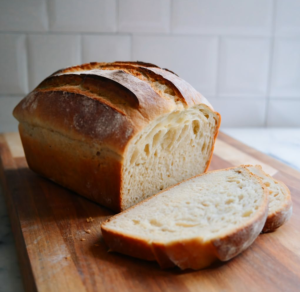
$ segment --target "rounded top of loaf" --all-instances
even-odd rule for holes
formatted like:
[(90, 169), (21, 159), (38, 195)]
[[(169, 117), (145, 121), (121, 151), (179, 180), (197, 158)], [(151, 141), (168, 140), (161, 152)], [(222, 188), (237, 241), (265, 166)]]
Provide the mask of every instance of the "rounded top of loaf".
[(151, 122), (164, 115), (176, 111), (181, 111), (200, 103), (209, 110), (213, 111), (212, 107), (208, 101), (188, 83), (171, 71), (149, 63), (139, 62), (127, 62), (99, 63), (93, 62), (60, 70), (54, 73), (43, 81), (17, 105), (12, 114), (21, 122), (55, 131), (72, 139), (80, 140), (85, 142), (100, 143), (109, 147), (118, 154), (122, 154), (131, 139)]
[[(128, 88), (128, 87), (132, 81), (130, 78), (128, 80), (128, 74), (141, 80), (146, 83), (157, 93), (163, 98), (170, 100), (174, 100), (178, 105), (182, 104), (185, 106), (192, 106), (196, 104), (203, 103), (212, 108), (212, 107), (205, 97), (195, 90), (189, 83), (182, 79), (172, 71), (165, 68), (161, 68), (156, 65), (139, 61), (135, 62), (122, 62), (118, 61), (113, 63), (100, 63), (94, 62), (68, 68), (57, 71), (51, 76), (59, 76), (69, 74), (90, 74), (96, 76), (100, 76), (107, 77), (123, 85)], [(116, 71), (114, 70), (121, 71), (119, 76), (117, 77), (112, 74), (105, 74), (104, 71)], [(140, 99), (137, 94), (137, 99)]]

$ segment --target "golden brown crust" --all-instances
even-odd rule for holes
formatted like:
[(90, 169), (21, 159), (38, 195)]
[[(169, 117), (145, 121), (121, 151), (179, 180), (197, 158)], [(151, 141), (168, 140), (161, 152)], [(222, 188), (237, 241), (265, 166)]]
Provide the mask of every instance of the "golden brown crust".
[(71, 139), (94, 143), (101, 141), (101, 144), (111, 148), (115, 152), (119, 153), (123, 152), (130, 138), (134, 135), (136, 128), (128, 118), (128, 117), (121, 112), (99, 100), (91, 98), (86, 94), (84, 95), (70, 91), (50, 90), (52, 91), (37, 91), (33, 92), (20, 102), (14, 113), (22, 124), (22, 122), (54, 131), (58, 131), (63, 135)]
[(289, 189), (288, 188), (283, 182), (275, 180), (281, 185), (281, 187), (285, 190), (286, 198), (286, 199), (284, 203), (279, 210), (275, 213), (268, 216), (264, 227), (262, 231), (264, 233), (272, 232), (274, 231), (288, 221), (292, 215), (292, 202)]
[[(168, 268), (174, 266), (178, 266), (181, 270), (190, 269), (195, 269), (193, 270), (201, 269), (207, 267), (213, 263), (218, 260), (217, 254), (215, 249), (211, 242), (202, 242), (202, 240), (198, 238), (194, 238), (189, 240), (179, 241), (166, 245), (154, 242), (153, 245), (156, 249), (159, 249), (161, 254), (164, 254), (157, 260), (161, 268)], [(169, 262), (166, 261), (164, 257), (168, 259)], [(163, 261), (160, 259), (164, 259)]]
[[(168, 268), (176, 265), (182, 269), (200, 269), (208, 266), (217, 260), (226, 261), (232, 258), (244, 250), (251, 245), (260, 233), (265, 223), (268, 212), (268, 191), (259, 178), (251, 173), (246, 167), (241, 166), (247, 173), (258, 181), (264, 191), (263, 197), (263, 201), (254, 217), (234, 231), (209, 242), (204, 242), (199, 238), (194, 238), (187, 240), (172, 242), (166, 245), (159, 242), (148, 242), (143, 238), (135, 237), (111, 230), (105, 225), (113, 219), (111, 218), (101, 224), (101, 228), (105, 242), (109, 246), (111, 250), (125, 254), (129, 254), (125, 246), (122, 241), (126, 239), (126, 243), (130, 245), (130, 249), (135, 251), (135, 256), (141, 259), (155, 258), (162, 268)], [(181, 182), (164, 190), (153, 196), (122, 212), (123, 214), (151, 199), (169, 190), (182, 183)], [(201, 174), (188, 179), (183, 182), (185, 182), (206, 174)], [(142, 241), (149, 248), (140, 248)], [(112, 218), (116, 219), (121, 214), (117, 214)], [(221, 171), (238, 168), (236, 166)], [(215, 170), (208, 173), (217, 172), (221, 170)], [(112, 239), (115, 242), (112, 249)]]
[(30, 168), (37, 173), (92, 200), (117, 212), (120, 210), (121, 206), (120, 196), (121, 172), (122, 165), (121, 158), (109, 149), (100, 147), (96, 145), (87, 145), (83, 142), (69, 139), (59, 133), (39, 127), (35, 127), (24, 123), (20, 123), (19, 130), (27, 161)]
[[(16, 107), (13, 113), (20, 123), (20, 131), (28, 163), (33, 170), (79, 193), (116, 211), (121, 211), (120, 201), (122, 194), (122, 184), (123, 180), (122, 167), (126, 153), (132, 139), (154, 120), (175, 110), (179, 110), (198, 104), (204, 104), (211, 107), (207, 101), (189, 85), (177, 76), (150, 63), (136, 62), (116, 62), (114, 63), (91, 63), (60, 70), (48, 77), (33, 91), (24, 98)], [(65, 149), (58, 143), (65, 144), (69, 141), (73, 141), (79, 148), (86, 147), (86, 153), (93, 153), (88, 163), (82, 155), (73, 160), (72, 165), (74, 169), (81, 169), (86, 175), (75, 174), (62, 176), (62, 170), (66, 173), (70, 172), (68, 164), (81, 150), (71, 146), (71, 150), (66, 154), (68, 158), (65, 162), (59, 152), (64, 153)], [(99, 164), (106, 165), (107, 172), (99, 172), (96, 153), (109, 150), (112, 154)], [(50, 139), (54, 139), (52, 145), (55, 149), (46, 148), (38, 136), (31, 136), (32, 132), (41, 132)], [(174, 95), (174, 99), (159, 92), (151, 82), (156, 81), (165, 86)], [(220, 118), (216, 124), (215, 139), (220, 125)], [(180, 88), (179, 84), (185, 84), (185, 92)], [(56, 160), (58, 167), (52, 166)], [(36, 153), (40, 153), (39, 159), (36, 158)], [(197, 99), (189, 95), (198, 95)], [(61, 137), (57, 143), (57, 134)], [(108, 181), (113, 187), (107, 186)], [(208, 168), (211, 157), (207, 163)], [(50, 159), (50, 153), (54, 159)], [(91, 179), (87, 173), (91, 173)]]
[(220, 114), (217, 111), (216, 113), (218, 117), (219, 123), (219, 124), (216, 128), (215, 134), (213, 140), (214, 142), (213, 142), (211, 151), (210, 156), (207, 163), (206, 168), (204, 171), (204, 172), (208, 172), (207, 171), (209, 168), (213, 155), (214, 148), (215, 146), (215, 142), (216, 140), (218, 135), (221, 122), (222, 119)]
[[(288, 187), (282, 182), (275, 179), (271, 176), (263, 171), (261, 165), (255, 165), (255, 167), (259, 168), (264, 174), (266, 176), (273, 180), (276, 183), (280, 185), (282, 189), (285, 196), (285, 199), (280, 207), (276, 212), (269, 214), (266, 220), (266, 222), (262, 231), (264, 233), (272, 232), (274, 231), (281, 226), (290, 219), (290, 218), (292, 214), (292, 203), (290, 191)], [(243, 165), (246, 167), (253, 167), (253, 165)]]
[(234, 257), (243, 251), (250, 246), (261, 232), (265, 223), (267, 217), (268, 211), (268, 192), (265, 188), (265, 200), (259, 213), (253, 221), (245, 226), (242, 227), (234, 233), (213, 241), (213, 245), (214, 245), (217, 251), (217, 256), (221, 261), (226, 261)]
[(102, 234), (105, 239), (106, 242), (109, 242), (109, 246), (112, 252), (113, 251), (120, 249), (120, 243), (121, 245), (121, 249), (125, 250), (128, 252), (126, 254), (134, 257), (150, 261), (154, 261), (156, 260), (154, 254), (152, 253), (151, 246), (144, 240), (142, 240), (138, 238), (132, 238), (125, 236), (121, 234), (115, 234), (112, 232), (107, 231), (104, 229), (102, 229)]
[[(129, 73), (138, 78), (149, 83), (151, 87), (151, 82), (158, 82), (162, 84), (167, 85), (168, 88), (169, 86), (169, 90), (174, 96), (174, 98), (175, 102), (179, 101), (185, 105), (188, 105), (185, 98), (179, 90), (172, 82), (165, 78), (161, 75), (151, 70), (151, 68), (145, 67), (137, 66), (133, 64), (121, 63), (114, 63), (107, 65), (108, 64), (102, 65), (98, 67), (105, 70), (117, 70), (119, 69)], [(156, 69), (160, 69), (157, 66)], [(160, 96), (164, 97), (164, 94)], [(159, 71), (163, 71), (162, 69)]]

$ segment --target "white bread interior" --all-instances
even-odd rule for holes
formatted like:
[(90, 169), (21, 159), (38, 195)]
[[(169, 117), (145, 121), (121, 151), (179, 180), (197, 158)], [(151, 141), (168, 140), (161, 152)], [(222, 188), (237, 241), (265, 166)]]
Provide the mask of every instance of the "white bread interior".
[(122, 197), (122, 208), (123, 210), (166, 188), (192, 176), (198, 173), (202, 173), (206, 170), (212, 154), (218, 116), (205, 105), (201, 104), (187, 109), (177, 110), (150, 123), (130, 144), (123, 167), (124, 179), (123, 193), (127, 195)]

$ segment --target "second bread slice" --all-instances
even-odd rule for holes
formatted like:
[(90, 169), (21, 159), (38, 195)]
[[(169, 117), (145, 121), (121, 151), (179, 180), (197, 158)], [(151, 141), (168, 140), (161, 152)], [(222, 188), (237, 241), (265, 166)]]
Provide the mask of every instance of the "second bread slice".
[(190, 179), (161, 192), (154, 196), (104, 222), (101, 227), (104, 239), (111, 250), (146, 260), (157, 261), (162, 268), (177, 266), (183, 269), (198, 269), (206, 267), (216, 260), (227, 261), (249, 247), (260, 233), (265, 223), (268, 212), (268, 191), (257, 177), (252, 174), (244, 167), (236, 167), (207, 173)]
[(262, 232), (272, 232), (281, 226), (291, 218), (292, 212), (292, 202), (290, 192), (287, 186), (282, 182), (277, 180), (265, 173), (260, 165), (253, 166), (251, 165), (246, 165), (247, 169), (251, 172), (259, 177), (262, 181), (264, 185), (268, 188), (269, 192), (269, 207), (268, 216), (264, 227)]

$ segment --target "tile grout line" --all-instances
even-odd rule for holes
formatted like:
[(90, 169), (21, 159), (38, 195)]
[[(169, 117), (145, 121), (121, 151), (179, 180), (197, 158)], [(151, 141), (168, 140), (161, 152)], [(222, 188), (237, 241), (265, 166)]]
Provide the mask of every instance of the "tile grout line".
[(30, 65), (29, 58), (30, 60), (29, 55), (29, 35), (27, 34), (25, 34), (25, 41), (26, 57), (26, 62), (27, 78), (27, 93), (25, 94), (29, 93), (30, 89)]
[(133, 58), (133, 36), (134, 35), (130, 34), (130, 61), (134, 61)]
[(173, 0), (170, 0), (169, 13), (169, 31), (168, 35), (173, 35), (173, 17), (172, 19), (173, 11)]
[(221, 72), (220, 74), (221, 60), (221, 46), (222, 38), (219, 34), (218, 38), (217, 51), (217, 67), (216, 76), (215, 93), (217, 99), (221, 98), (220, 97), (219, 95), (220, 89), (219, 90), (220, 83), (220, 78)]
[(265, 118), (264, 127), (268, 127), (269, 110), (270, 102), (271, 83), (273, 66), (274, 56), (274, 48), (275, 42), (274, 38), (275, 32), (275, 25), (277, 14), (276, 12), (277, 8), (277, 0), (273, 0), (273, 2), (272, 9), (273, 7), (272, 14), (271, 33), (269, 53), (269, 64), (268, 69), (267, 86), (266, 99)]
[(116, 29), (115, 34), (118, 33), (119, 33), (119, 0), (116, 0), (116, 12), (115, 10), (116, 16), (115, 22), (116, 26)]
[[(226, 34), (218, 33), (219, 32), (213, 33), (198, 33), (194, 34), (190, 33), (168, 33), (146, 32), (131, 32), (109, 31), (102, 32), (88, 31), (59, 31), (55, 30), (41, 31), (31, 31), (27, 30), (21, 31), (12, 31), (9, 30), (5, 31), (0, 31), (0, 35), (7, 34), (21, 34), (44, 35), (77, 35), (80, 33), (83, 35), (125, 35), (131, 33), (135, 35), (156, 36), (163, 36), (167, 37), (171, 36), (178, 37), (185, 37), (189, 38), (196, 37), (201, 37), (205, 38), (222, 36), (223, 37), (241, 38), (254, 39), (260, 38), (264, 40), (273, 36), (269, 34), (264, 35), (256, 34), (247, 34), (243, 35), (239, 34), (229, 34), (231, 33)], [(295, 38), (292, 36), (278, 36), (278, 38), (284, 38), (282, 39), (291, 38)]]
[(50, 30), (50, 11), (49, 4), (50, 6), (49, 1), (50, 0), (45, 0), (46, 2), (46, 8), (47, 22), (47, 30), (45, 31), (49, 32)]
[(79, 47), (80, 51), (79, 56), (80, 57), (79, 64), (83, 64), (83, 38), (81, 34), (79, 34)]

